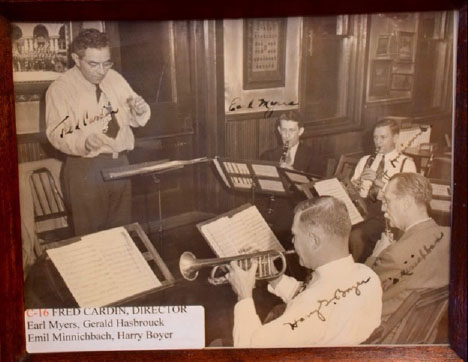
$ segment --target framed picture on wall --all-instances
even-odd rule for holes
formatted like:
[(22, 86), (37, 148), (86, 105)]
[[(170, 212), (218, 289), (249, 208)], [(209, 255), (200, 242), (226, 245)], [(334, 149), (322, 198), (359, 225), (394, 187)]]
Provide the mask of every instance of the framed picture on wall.
[(70, 61), (68, 54), (71, 36), (70, 22), (44, 22), (42, 23), (13, 23), (11, 27), (12, 37), (12, 50), (13, 72), (14, 81), (17, 88), (16, 101), (38, 100), (49, 84), (70, 67)]
[(409, 74), (392, 74), (391, 85), (391, 89), (394, 90), (410, 90), (412, 89), (413, 81), (413, 76)]
[(286, 33), (287, 19), (283, 18), (273, 18), (269, 19), (244, 19), (244, 42), (243, 50), (244, 54), (243, 65), (243, 89), (260, 89), (267, 88), (284, 87), (285, 83), (285, 71)]
[(392, 61), (384, 59), (373, 59), (371, 66), (370, 73), (369, 96), (384, 96), (389, 93), (391, 76), (391, 69)]
[(377, 40), (376, 55), (377, 58), (386, 58), (390, 57), (391, 34), (380, 34)]
[(397, 56), (398, 60), (403, 61), (412, 61), (414, 53), (414, 43), (415, 33), (403, 31), (398, 31), (397, 50)]

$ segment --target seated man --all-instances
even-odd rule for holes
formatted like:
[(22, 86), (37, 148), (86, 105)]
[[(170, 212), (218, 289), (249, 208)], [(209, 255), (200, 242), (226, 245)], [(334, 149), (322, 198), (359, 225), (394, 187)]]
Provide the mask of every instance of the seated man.
[(432, 197), (432, 188), (430, 182), (424, 176), (414, 173), (400, 173), (393, 176), (388, 183), (384, 193), (382, 210), (392, 226), (405, 232), (398, 241), (394, 242), (384, 234), (377, 243), (371, 256), (367, 259), (366, 264), (376, 272), (382, 282), (383, 294), (383, 304), (382, 319), (386, 320), (414, 290), (428, 288), (438, 288), (449, 284), (449, 251), (450, 229), (436, 224), (433, 219), (429, 217), (427, 208)]
[(387, 183), (390, 177), (397, 173), (404, 172), (416, 172), (416, 168), (412, 159), (398, 152), (396, 146), (399, 134), (399, 126), (394, 120), (388, 119), (383, 119), (376, 123), (373, 134), (376, 150), (374, 154), (368, 155), (361, 158), (357, 165), (353, 176), (351, 180), (357, 187), (360, 195), (363, 199), (368, 213), (366, 217), (366, 221), (354, 227), (350, 239), (350, 250), (356, 262), (364, 262), (372, 252), (376, 241), (385, 228), (385, 220), (381, 211), (381, 191)]
[(300, 120), (300, 115), (295, 111), (291, 111), (286, 113), (281, 114), (278, 120), (278, 124), (277, 129), (281, 137), (282, 145), (264, 152), (260, 158), (263, 160), (278, 162), (283, 167), (305, 172), (312, 172), (312, 150), (306, 145), (300, 142), (300, 136), (304, 133), (304, 129)]
[[(299, 141), (304, 131), (298, 111), (289, 111), (279, 116), (277, 129), (281, 137), (282, 145), (264, 152), (260, 157), (263, 160), (277, 162), (279, 166), (305, 172), (312, 172), (312, 149)], [(291, 248), (290, 240), (291, 236), (290, 232), (294, 214), (294, 204), (291, 200), (280, 197), (272, 196), (268, 198), (259, 198), (257, 205), (265, 218), (270, 225), (278, 238), (287, 249)]]
[(380, 324), (382, 292), (380, 282), (376, 274), (365, 265), (355, 263), (348, 250), (348, 240), (351, 224), (345, 204), (332, 197), (326, 196), (303, 201), (296, 209), (292, 231), (294, 235), (294, 246), (302, 265), (314, 271), (310, 283), (304, 284), (292, 278), (284, 275), (270, 282), (268, 290), (282, 298), (287, 305), (283, 315), (263, 326), (256, 312), (252, 296), (252, 290), (255, 285), (256, 262), (248, 271), (242, 270), (235, 262), (231, 263), (227, 277), (238, 297), (238, 301), (234, 309), (234, 323), (233, 338), (235, 347), (300, 347), (322, 345), (350, 345), (362, 343)]

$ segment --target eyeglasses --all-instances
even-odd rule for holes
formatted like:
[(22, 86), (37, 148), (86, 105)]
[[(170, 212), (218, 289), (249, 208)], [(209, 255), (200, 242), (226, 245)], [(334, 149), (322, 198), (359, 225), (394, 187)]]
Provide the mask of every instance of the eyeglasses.
[(81, 60), (88, 64), (91, 69), (96, 70), (100, 68), (102, 66), (103, 69), (107, 70), (113, 67), (114, 63), (111, 61), (100, 62), (88, 61), (87, 61), (83, 59)]

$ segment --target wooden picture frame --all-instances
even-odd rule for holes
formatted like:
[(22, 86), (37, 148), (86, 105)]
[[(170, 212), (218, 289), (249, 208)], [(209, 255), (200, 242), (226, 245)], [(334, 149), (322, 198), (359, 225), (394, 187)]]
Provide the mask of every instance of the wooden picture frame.
[(391, 54), (391, 44), (392, 38), (390, 34), (380, 34), (377, 40), (376, 52), (375, 56), (377, 57), (375, 58), (389, 58)]
[(396, 90), (411, 91), (413, 87), (413, 76), (410, 74), (405, 74), (393, 73), (391, 79), (391, 87), (389, 87), (393, 90)]
[(370, 71), (369, 90), (369, 97), (384, 97), (388, 95), (390, 90), (392, 63), (391, 59), (373, 59), (371, 65)]
[(285, 82), (286, 35), (287, 18), (270, 18), (268, 19), (244, 19), (243, 72), (243, 90), (285, 87)]
[(71, 27), (69, 22), (58, 22), (54, 23), (48, 22), (43, 23), (39, 22), (32, 23), (12, 24), (13, 56), (13, 74), (15, 86), (17, 90), (16, 95), (16, 101), (30, 101), (39, 100), (41, 96), (47, 88), (51, 82), (70, 67), (69, 51)]
[[(360, 0), (353, 3), (320, 1), (312, 4), (294, 0), (286, 2), (255, 2), (243, 0), (227, 10), (224, 3), (213, 1), (210, 6), (186, 7), (179, 1), (161, 3), (148, 0), (142, 0), (137, 3), (120, 0), (103, 0), (65, 1), (39, 0), (19, 1), (0, 2), (0, 79), (0, 153), (3, 171), (0, 177), (0, 245), (3, 251), (0, 257), (0, 356), (2, 360), (74, 360), (79, 361), (102, 360), (147, 360), (158, 359), (222, 361), (235, 360), (280, 360), (343, 359), (434, 360), (458, 360), (467, 358), (467, 289), (466, 285), (467, 265), (467, 214), (466, 210), (467, 196), (467, 149), (466, 145), (467, 131), (467, 71), (466, 67), (467, 53), (465, 41), (467, 34), (467, 1), (444, 2), (440, 0), (414, 3), (398, 0), (388, 3)], [(340, 14), (350, 12), (415, 11), (420, 10), (445, 9), (460, 9), (459, 24), (455, 110), (453, 129), (454, 139), (454, 161), (457, 166), (454, 172), (452, 239), (449, 316), (450, 334), (450, 345), (386, 346), (366, 346), (323, 348), (233, 350), (169, 351), (149, 351), (62, 353), (28, 355), (25, 351), (23, 292), (23, 277), (21, 261), (21, 249), (17, 149), (15, 127), (11, 45), (9, 34), (9, 21), (53, 20), (64, 16), (77, 20), (89, 17), (101, 20), (140, 20), (243, 17)]]
[(415, 45), (415, 33), (403, 31), (399, 31), (397, 37), (397, 59), (400, 61), (412, 61), (414, 57)]

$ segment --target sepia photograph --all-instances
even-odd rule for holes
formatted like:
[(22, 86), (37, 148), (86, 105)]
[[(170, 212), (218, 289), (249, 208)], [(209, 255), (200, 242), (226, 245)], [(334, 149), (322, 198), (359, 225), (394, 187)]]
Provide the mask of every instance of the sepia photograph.
[[(453, 115), (457, 12), (434, 12), (361, 14), (331, 16), (205, 20), (15, 22), (11, 24), (12, 55), (18, 159), (26, 338), (28, 352), (176, 349), (263, 348), (429, 344), (449, 344), (449, 286), (453, 166)], [(36, 319), (46, 310), (58, 317), (43, 326)]]

